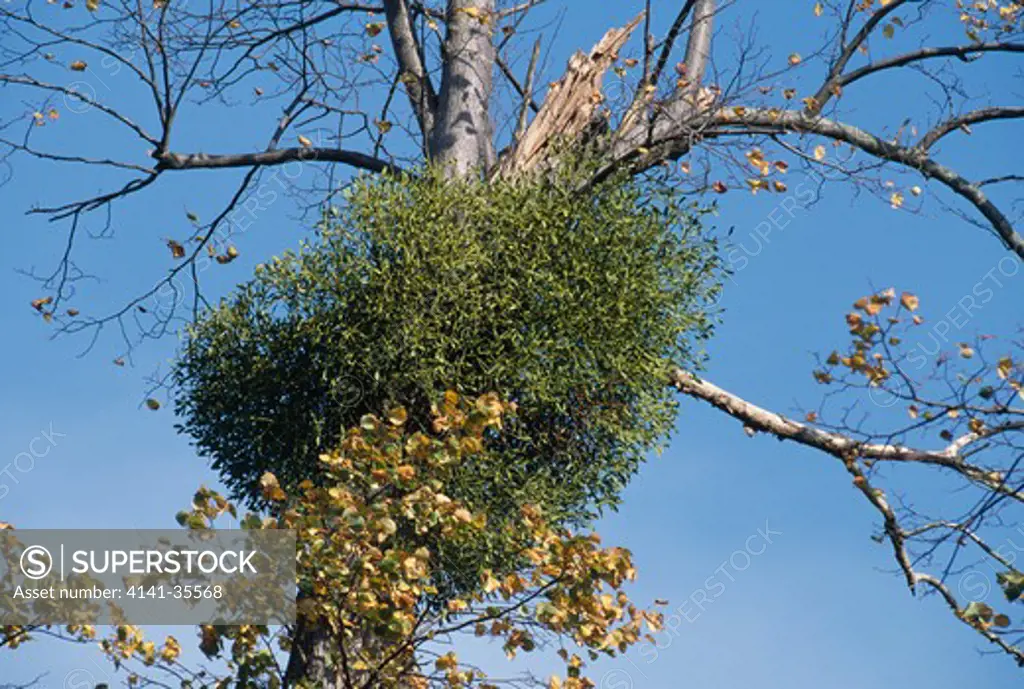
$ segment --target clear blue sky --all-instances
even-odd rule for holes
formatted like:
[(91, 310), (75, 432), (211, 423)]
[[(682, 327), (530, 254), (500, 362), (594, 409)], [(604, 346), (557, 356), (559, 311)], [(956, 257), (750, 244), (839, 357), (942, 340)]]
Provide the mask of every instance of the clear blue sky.
[[(914, 600), (892, 570), (890, 550), (871, 541), (876, 515), (850, 485), (846, 472), (831, 458), (766, 438), (747, 439), (737, 423), (695, 402), (685, 400), (671, 449), (650, 460), (626, 492), (624, 506), (600, 525), (606, 541), (633, 549), (640, 571), (636, 599), (668, 598), (681, 616), (674, 630), (659, 637), (660, 649), (641, 648), (592, 672), (604, 689), (698, 687), (812, 688), (1009, 686), (1021, 677), (1007, 658), (982, 656), (978, 636), (954, 621), (938, 599)], [(55, 339), (28, 305), (38, 288), (15, 270), (55, 266), (66, 228), (22, 215), (27, 206), (96, 191), (104, 180), (88, 170), (21, 161), (11, 182), (0, 189), (0, 319), (7, 327), (0, 349), (0, 467), (9, 463), (43, 432), (55, 431), (56, 444), (26, 472), (10, 464), (9, 490), (0, 500), (0, 518), (22, 527), (169, 527), (197, 485), (217, 479), (174, 428), (172, 412), (145, 410), (146, 377), (165, 368), (177, 345), (173, 336), (143, 345), (126, 368), (111, 365), (120, 350), (111, 335), (80, 359), (85, 338)], [(811, 379), (812, 351), (829, 350), (843, 341), (842, 315), (853, 300), (877, 286), (918, 292), (926, 313), (943, 314), (1007, 254), (993, 238), (944, 212), (931, 196), (949, 197), (924, 182), (927, 202), (922, 214), (898, 213), (867, 195), (856, 197), (841, 185), (830, 185), (816, 205), (780, 215), (780, 197), (734, 193), (721, 197), (720, 228), (735, 226), (733, 238), (746, 260), (722, 299), (726, 318), (711, 347), (710, 379), (763, 405), (783, 411), (816, 403), (820, 392)], [(241, 176), (237, 172), (181, 174), (119, 207), (115, 239), (83, 243), (80, 256), (101, 279), (75, 306), (90, 313), (108, 310), (158, 279), (171, 260), (162, 239), (186, 234), (185, 208), (208, 218)], [(183, 147), (232, 150), (261, 147), (275, 114), (265, 108), (186, 110), (179, 135)], [(248, 277), (254, 264), (295, 243), (309, 231), (291, 218), (294, 206), (282, 197), (235, 241), (243, 256), (229, 266), (211, 267), (209, 287), (215, 294)], [(85, 677), (107, 682), (95, 652), (40, 642), (15, 653), (0, 653), (0, 684), (49, 672), (43, 686), (72, 688)], [(921, 94), (921, 78), (909, 72), (868, 82), (843, 105), (853, 122), (894, 130)], [(974, 177), (1019, 172), (1019, 136), (1000, 124), (946, 145), (946, 159)], [(792, 51), (809, 51), (818, 33), (807, 2), (790, 2), (798, 17), (774, 10), (731, 14), (726, 31), (752, 23), (779, 63)], [(632, 15), (631, 3), (570, 2), (545, 78), (555, 78), (571, 49), (592, 44), (608, 27)], [(964, 330), (1009, 334), (1022, 315), (1023, 274), (1011, 278)], [(1008, 64), (994, 58), (982, 74), (993, 93), (1013, 93)], [(134, 102), (124, 77), (97, 73), (97, 86), (111, 101)], [(67, 111), (47, 132), (56, 147), (84, 133)], [(94, 150), (119, 145), (105, 130), (96, 130), (83, 145)], [(756, 229), (769, 218), (789, 224), (757, 240)], [(4, 114), (23, 108), (5, 93)], [(954, 16), (949, 16), (947, 37), (960, 37)], [(767, 546), (757, 532), (767, 526), (774, 532)], [(185, 645), (193, 636), (185, 629), (176, 631)], [(694, 602), (713, 597), (702, 612)], [(500, 676), (503, 659), (489, 666)], [(793, 26), (808, 27), (798, 39)]]

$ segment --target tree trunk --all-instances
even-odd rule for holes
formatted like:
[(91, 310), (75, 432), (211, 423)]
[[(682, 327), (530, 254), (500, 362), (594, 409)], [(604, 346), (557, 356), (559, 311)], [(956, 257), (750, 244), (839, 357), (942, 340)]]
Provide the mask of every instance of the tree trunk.
[(433, 161), (450, 168), (453, 174), (462, 175), (488, 168), (494, 164), (496, 158), (489, 107), (493, 88), (493, 73), (496, 54), (493, 38), (495, 22), (495, 0), (450, 0), (448, 4), (448, 19), (442, 82), (436, 119), (430, 136), (429, 151)]

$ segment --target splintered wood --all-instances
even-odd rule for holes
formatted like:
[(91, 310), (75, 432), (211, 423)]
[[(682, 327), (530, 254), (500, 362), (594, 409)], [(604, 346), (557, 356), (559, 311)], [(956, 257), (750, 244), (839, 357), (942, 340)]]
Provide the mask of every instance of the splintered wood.
[(597, 108), (603, 100), (602, 86), (604, 75), (618, 57), (618, 52), (644, 17), (642, 13), (624, 27), (610, 29), (588, 54), (578, 51), (570, 60), (565, 74), (552, 85), (538, 113), (513, 151), (502, 160), (499, 175), (508, 176), (541, 166), (553, 153), (552, 146), (556, 141), (571, 139), (587, 129)]

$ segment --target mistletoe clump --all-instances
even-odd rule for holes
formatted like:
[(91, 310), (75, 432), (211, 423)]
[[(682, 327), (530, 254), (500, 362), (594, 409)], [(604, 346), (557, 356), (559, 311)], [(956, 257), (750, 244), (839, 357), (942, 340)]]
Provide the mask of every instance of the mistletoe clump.
[[(666, 384), (672, 362), (694, 366), (702, 360), (701, 343), (713, 328), (708, 306), (718, 292), (716, 247), (702, 236), (697, 209), (673, 196), (622, 177), (588, 188), (580, 187), (584, 175), (568, 166), (544, 176), (512, 181), (451, 180), (429, 171), (419, 177), (386, 177), (356, 181), (342, 206), (324, 215), (316, 240), (259, 268), (254, 279), (197, 321), (177, 366), (178, 410), (188, 433), (233, 493), (253, 506), (266, 505), (259, 477), (271, 471), (287, 491), (319, 475), (321, 453), (331, 451), (364, 415), (402, 403), (409, 409), (411, 429), (430, 430), (432, 401), (449, 389), (472, 398), (492, 390), (521, 409), (489, 446), (492, 462), (462, 464), (453, 480), (451, 492), (471, 508), (516, 515), (524, 503), (539, 505), (552, 520), (582, 523), (599, 507), (612, 505), (647, 453), (660, 447), (675, 423), (676, 401)], [(472, 580), (482, 567), (498, 568), (505, 559), (501, 531), (488, 531), (470, 551), (445, 553)]]

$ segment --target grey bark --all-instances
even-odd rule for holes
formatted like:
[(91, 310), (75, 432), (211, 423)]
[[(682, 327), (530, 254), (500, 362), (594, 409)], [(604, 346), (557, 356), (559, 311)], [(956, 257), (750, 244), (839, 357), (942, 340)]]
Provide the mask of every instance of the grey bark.
[(491, 167), (496, 159), (490, 110), (496, 52), (493, 40), (493, 32), (496, 20), (494, 0), (450, 0), (448, 4), (448, 17), (441, 90), (438, 100), (438, 112), (430, 141), (429, 152), (433, 161), (450, 168), (453, 174), (463, 175)]

